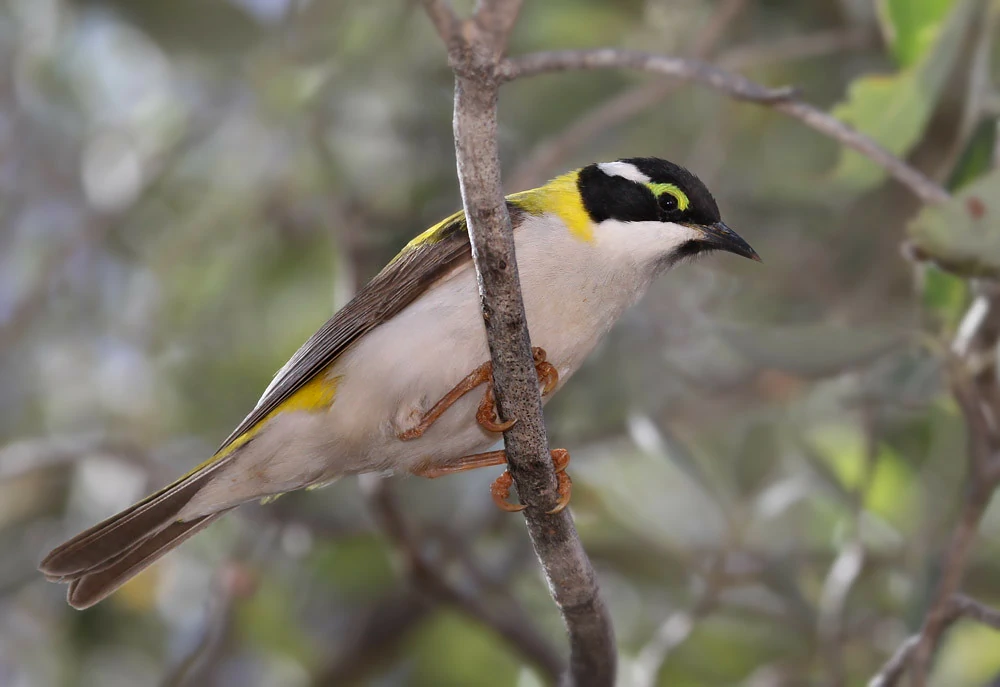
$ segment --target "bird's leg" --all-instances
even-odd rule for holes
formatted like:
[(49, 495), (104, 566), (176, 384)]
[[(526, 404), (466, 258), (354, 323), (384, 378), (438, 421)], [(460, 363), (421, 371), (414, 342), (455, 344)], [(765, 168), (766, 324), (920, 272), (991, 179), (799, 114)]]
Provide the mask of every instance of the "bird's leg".
[(484, 382), (490, 382), (492, 375), (492, 366), (490, 362), (486, 362), (475, 369), (441, 399), (426, 413), (421, 418), (417, 425), (399, 434), (398, 438), (403, 441), (419, 438), (447, 409), (467, 393)]
[[(511, 420), (504, 422), (499, 421), (493, 392), (492, 375), (492, 366), (490, 362), (486, 362), (475, 369), (433, 406), (428, 412), (423, 415), (417, 425), (400, 433), (397, 438), (404, 441), (419, 438), (443, 413), (463, 396), (481, 384), (486, 384), (486, 390), (476, 414), (477, 421), (488, 431), (500, 433), (513, 426), (517, 420)], [(546, 352), (541, 348), (535, 346), (532, 350), (537, 375), (542, 386), (542, 396), (547, 395), (553, 391), (558, 382), (558, 373), (555, 367), (546, 361)]]
[(506, 464), (506, 455), (504, 450), (499, 450), (465, 456), (443, 463), (427, 463), (419, 465), (411, 469), (411, 473), (417, 476), (431, 479), (479, 468)]
[[(478, 468), (506, 464), (507, 459), (505, 451), (500, 450), (466, 456), (441, 464), (418, 466), (411, 470), (412, 474), (427, 478), (434, 478)], [(558, 490), (559, 498), (554, 508), (546, 513), (557, 514), (567, 506), (571, 498), (572, 482), (566, 471), (570, 458), (569, 452), (565, 449), (554, 449), (550, 452), (558, 482)], [(513, 480), (507, 469), (490, 486), (491, 495), (496, 505), (503, 510), (510, 512), (518, 512), (527, 507), (523, 504), (513, 504), (508, 501)]]

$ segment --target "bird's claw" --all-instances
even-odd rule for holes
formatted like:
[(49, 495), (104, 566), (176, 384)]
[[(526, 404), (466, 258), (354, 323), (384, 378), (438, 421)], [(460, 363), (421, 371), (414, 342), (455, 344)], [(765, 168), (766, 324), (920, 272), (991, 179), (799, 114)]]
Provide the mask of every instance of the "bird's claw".
[[(565, 449), (552, 449), (551, 455), (558, 482), (557, 491), (559, 497), (555, 507), (545, 512), (551, 516), (562, 512), (570, 502), (572, 490), (572, 481), (566, 471), (570, 458), (569, 452)], [(490, 491), (495, 504), (501, 509), (508, 512), (520, 512), (526, 508), (526, 504), (513, 504), (508, 501), (513, 483), (513, 479), (508, 469), (506, 470), (492, 483)]]
[(558, 489), (559, 499), (555, 507), (550, 510), (546, 511), (547, 514), (554, 515), (559, 513), (564, 510), (569, 503), (571, 498), (572, 486), (572, 481), (569, 475), (564, 471), (557, 473), (558, 483)]
[(515, 425), (518, 420), (514, 419), (503, 421), (499, 420), (494, 396), (492, 382), (488, 382), (486, 390), (483, 398), (479, 405), (476, 415), (477, 422), (486, 430), (492, 432), (501, 433), (509, 429)]
[(527, 506), (524, 504), (513, 504), (508, 501), (513, 483), (513, 479), (509, 471), (505, 470), (492, 484), (490, 490), (494, 503), (502, 510), (509, 512), (519, 512), (524, 510)]

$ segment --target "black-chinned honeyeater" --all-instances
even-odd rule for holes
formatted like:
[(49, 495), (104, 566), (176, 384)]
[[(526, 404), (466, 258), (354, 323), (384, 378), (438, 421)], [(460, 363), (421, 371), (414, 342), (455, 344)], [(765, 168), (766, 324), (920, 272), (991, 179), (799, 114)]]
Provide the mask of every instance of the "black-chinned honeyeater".
[[(69, 583), (68, 603), (82, 609), (97, 603), (170, 550), (240, 504), (330, 482), (346, 475), (373, 472), (398, 472), (430, 477), (506, 462), (502, 451), (486, 452), (510, 423), (499, 420), (493, 401), (488, 349), (466, 223), (460, 211), (419, 235), (306, 342), (277, 373), (255, 407), (209, 460), (172, 484), (57, 547), (39, 565), (50, 580)], [(590, 165), (551, 180), (542, 187), (507, 197), (524, 300), (543, 400), (550, 398), (573, 374), (622, 313), (645, 293), (655, 277), (688, 256), (719, 250), (758, 260), (755, 250), (722, 222), (716, 202), (701, 180), (682, 167), (658, 158), (634, 158)], [(569, 501), (571, 483), (565, 472), (568, 453), (556, 449), (552, 454), (559, 476), (559, 510)], [(506, 471), (493, 485), (494, 500), (508, 511), (518, 509), (507, 501), (512, 480)]]

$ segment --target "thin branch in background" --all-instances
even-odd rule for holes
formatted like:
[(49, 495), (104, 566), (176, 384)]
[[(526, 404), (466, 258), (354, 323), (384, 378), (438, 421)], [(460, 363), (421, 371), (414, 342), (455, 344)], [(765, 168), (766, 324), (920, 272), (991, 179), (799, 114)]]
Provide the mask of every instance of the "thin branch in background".
[(206, 684), (217, 666), (232, 648), (238, 604), (253, 597), (257, 591), (258, 565), (267, 558), (276, 540), (277, 528), (271, 527), (262, 530), (245, 523), (234, 549), (227, 561), (217, 572), (213, 592), (209, 594), (204, 619), (197, 636), (190, 644), (190, 650), (179, 658), (160, 681), (160, 687), (183, 687)]
[(603, 69), (633, 69), (700, 83), (720, 91), (734, 99), (764, 104), (772, 104), (793, 99), (795, 95), (795, 89), (791, 87), (770, 88), (759, 84), (740, 75), (728, 72), (704, 61), (629, 50), (608, 48), (541, 52), (508, 59), (501, 64), (499, 74), (506, 81), (556, 72)]
[(847, 684), (848, 676), (844, 656), (843, 640), (845, 633), (847, 602), (851, 591), (863, 571), (867, 557), (862, 528), (866, 500), (873, 480), (878, 459), (878, 431), (875, 407), (870, 404), (860, 406), (861, 424), (864, 429), (865, 447), (862, 471), (851, 497), (850, 534), (830, 567), (823, 586), (818, 607), (817, 634), (828, 663), (833, 686), (841, 687)]
[(618, 68), (635, 69), (700, 83), (736, 99), (767, 106), (794, 118), (839, 143), (860, 153), (882, 168), (926, 203), (945, 202), (950, 196), (942, 187), (865, 135), (855, 130), (824, 111), (795, 98), (795, 90), (789, 87), (768, 88), (743, 77), (701, 61), (634, 51), (605, 48), (601, 49), (541, 52), (507, 60), (500, 65), (500, 75), (507, 80), (561, 71)]
[[(541, 142), (520, 163), (512, 176), (511, 187), (517, 189), (534, 187), (541, 183), (547, 173), (551, 172), (574, 151), (597, 135), (618, 123), (629, 119), (665, 98), (677, 88), (678, 82), (672, 79), (661, 79), (630, 88), (585, 113), (552, 137)], [(699, 59), (708, 58), (731, 24), (745, 9), (750, 0), (726, 0), (721, 3), (695, 38), (689, 56)]]
[[(683, 82), (667, 77), (631, 87), (588, 111), (555, 134), (536, 145), (517, 166), (513, 174), (511, 187), (519, 189), (536, 186), (553, 173), (576, 151), (604, 132), (627, 121), (659, 103), (682, 86)], [(872, 34), (866, 30), (839, 31), (825, 31), (726, 50), (714, 63), (724, 69), (741, 71), (771, 64), (822, 56), (847, 50), (859, 49), (872, 43)], [(708, 24), (691, 52), (691, 58), (707, 59), (720, 33), (721, 18), (735, 16), (720, 6), (717, 16)]]
[(409, 528), (390, 489), (388, 480), (375, 477), (362, 480), (362, 485), (368, 493), (369, 501), (381, 527), (405, 557), (411, 579), (417, 588), (439, 602), (450, 605), (495, 631), (515, 650), (540, 669), (543, 675), (554, 682), (564, 670), (564, 661), (541, 633), (513, 597), (504, 595), (495, 607), (484, 602), (480, 590), (468, 591), (448, 582), (448, 573), (426, 555), (421, 541)]
[(449, 0), (423, 0), (424, 8), (439, 36), (445, 43), (449, 51), (460, 46), (459, 40), (461, 35), (461, 23)]
[(899, 646), (896, 651), (873, 678), (868, 683), (868, 687), (892, 687), (896, 685), (906, 670), (911, 655), (916, 647), (920, 636), (915, 635), (910, 637)]
[(725, 585), (723, 571), (726, 556), (724, 552), (714, 556), (705, 576), (704, 587), (690, 610), (674, 612), (663, 622), (650, 640), (643, 646), (631, 668), (634, 687), (655, 687), (659, 682), (659, 675), (669, 656), (690, 637), (699, 622), (715, 610)]
[(335, 657), (315, 671), (311, 682), (314, 687), (338, 687), (359, 683), (368, 672), (378, 666), (384, 667), (391, 651), (434, 610), (435, 604), (426, 595), (415, 590), (408, 590), (403, 594), (396, 593), (385, 598), (350, 621), (351, 631), (342, 639)]
[[(955, 594), (947, 599), (942, 606), (943, 631), (961, 619), (970, 619), (1000, 632), (1000, 611), (987, 606), (965, 595)], [(906, 639), (875, 676), (868, 682), (868, 687), (894, 687), (904, 675), (907, 667), (914, 658), (923, 634), (917, 634)]]

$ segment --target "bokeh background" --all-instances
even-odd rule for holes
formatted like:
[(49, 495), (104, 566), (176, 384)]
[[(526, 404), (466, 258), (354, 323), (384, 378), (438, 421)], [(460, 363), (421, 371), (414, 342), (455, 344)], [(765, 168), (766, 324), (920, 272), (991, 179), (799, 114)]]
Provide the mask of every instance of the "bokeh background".
[[(378, 486), (347, 478), (329, 488), (244, 508), (191, 541), (95, 609), (74, 612), (34, 568), (48, 548), (190, 469), (215, 449), (298, 345), (415, 234), (458, 207), (451, 127), (452, 83), (443, 48), (417, 2), (402, 0), (1, 0), (0, 13), (0, 686), (538, 685), (546, 674), (469, 609), (469, 599), (502, 613), (513, 609), (561, 652), (564, 634), (519, 517), (496, 512), (486, 490), (499, 469), (430, 481), (396, 478)], [(942, 379), (942, 360), (970, 298), (965, 279), (905, 259), (900, 249), (920, 205), (874, 166), (781, 114), (704, 90), (624, 73), (592, 72), (539, 77), (503, 87), (500, 139), (507, 189), (519, 191), (580, 164), (637, 155), (659, 155), (693, 168), (715, 192), (724, 216), (764, 256), (763, 266), (722, 254), (665, 276), (546, 410), (552, 444), (573, 452), (574, 515), (615, 620), (624, 687), (862, 685), (921, 621), (963, 493), (966, 430)], [(953, 189), (991, 166), (998, 108), (993, 82), (996, 2), (964, 0), (527, 0), (510, 52), (606, 45), (707, 57), (769, 85), (796, 84), (806, 100), (833, 111)], [(962, 622), (950, 630), (935, 665), (935, 686), (1000, 685), (1000, 633)], [(1000, 603), (1000, 506), (988, 510), (968, 570), (966, 591), (985, 602)], [(382, 527), (386, 498), (410, 529), (410, 551)], [(420, 572), (429, 564), (457, 591), (444, 595)]]

